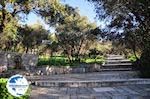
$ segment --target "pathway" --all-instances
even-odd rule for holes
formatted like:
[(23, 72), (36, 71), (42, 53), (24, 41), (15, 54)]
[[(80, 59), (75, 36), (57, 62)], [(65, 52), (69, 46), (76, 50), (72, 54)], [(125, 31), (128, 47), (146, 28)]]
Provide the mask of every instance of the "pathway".
[(138, 71), (133, 70), (133, 67), (130, 61), (119, 55), (109, 55), (106, 62), (101, 68), (100, 66), (101, 70), (100, 72), (83, 74), (66, 74), (58, 75), (40, 76), (28, 77), (28, 81), (29, 79), (34, 85), (33, 87), (32, 85), (31, 99), (150, 99), (150, 79), (143, 79), (138, 77)]
[(107, 87), (89, 88), (81, 88), (77, 87), (73, 88), (66, 87), (58, 88), (59, 87), (51, 88), (33, 87), (32, 93), (30, 99), (150, 99), (150, 85), (129, 85), (131, 86), (127, 86), (111, 87)]

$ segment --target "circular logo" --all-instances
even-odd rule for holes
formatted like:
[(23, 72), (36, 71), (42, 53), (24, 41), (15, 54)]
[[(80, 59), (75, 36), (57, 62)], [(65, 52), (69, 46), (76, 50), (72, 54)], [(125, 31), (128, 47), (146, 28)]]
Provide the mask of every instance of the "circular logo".
[(26, 81), (26, 77), (25, 79), (22, 75), (15, 75), (10, 78), (9, 79), (7, 82), (7, 85), (6, 86), (8, 90), (8, 92), (14, 96), (19, 97), (25, 94), (28, 89), (29, 85), (27, 79)]

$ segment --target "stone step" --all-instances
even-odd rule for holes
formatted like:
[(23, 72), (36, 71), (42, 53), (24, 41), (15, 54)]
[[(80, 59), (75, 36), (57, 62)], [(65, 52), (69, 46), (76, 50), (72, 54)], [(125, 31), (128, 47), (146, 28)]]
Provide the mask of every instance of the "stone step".
[(0, 78), (5, 78), (10, 77), (10, 73), (0, 73)]
[(122, 68), (132, 68), (132, 66), (133, 68), (132, 63), (123, 63), (119, 64), (105, 64), (100, 67), (102, 69), (109, 69)]
[(105, 64), (111, 64), (124, 63), (131, 63), (131, 61), (127, 59), (122, 59), (124, 60), (106, 60)]
[(103, 70), (103, 68), (99, 70), (99, 72), (102, 71), (132, 71), (134, 69), (130, 68), (104, 68)]
[(124, 86), (110, 87), (105, 87), (87, 88), (75, 88), (71, 87), (71, 88), (66, 87), (56, 88), (50, 87), (52, 88), (41, 87), (31, 86), (31, 90), (32, 88), (30, 99), (150, 99), (150, 85), (144, 85), (141, 84), (137, 85)]
[(110, 54), (106, 56), (109, 57), (119, 57), (123, 55), (116, 55)]
[(122, 68), (120, 69), (130, 70), (131, 69), (132, 71), (132, 66), (104, 66), (100, 68), (100, 70), (107, 69), (111, 69), (116, 70), (114, 69), (119, 69)]
[(82, 80), (80, 79), (85, 80), (108, 80), (113, 79), (111, 80), (116, 79), (122, 79), (137, 78), (138, 76), (138, 72), (136, 71), (116, 71), (118, 72), (114, 71), (113, 72), (109, 71), (111, 72), (105, 72), (95, 73), (79, 74), (69, 74), (59, 75), (43, 76), (27, 76), (26, 78), (30, 81), (45, 80)]
[(122, 86), (128, 85), (143, 84), (150, 84), (150, 79), (115, 79), (113, 80), (78, 80), (80, 81), (74, 80), (69, 80), (71, 81), (65, 80), (44, 80), (36, 81), (33, 83), (37, 86), (44, 87), (81, 87), (79, 88), (84, 87), (107, 87)]
[(110, 64), (105, 64), (102, 66), (123, 66), (132, 65), (132, 63), (124, 63), (112, 64), (108, 63)]
[(122, 60), (126, 59), (122, 56), (118, 57), (108, 57), (105, 59), (110, 60)]

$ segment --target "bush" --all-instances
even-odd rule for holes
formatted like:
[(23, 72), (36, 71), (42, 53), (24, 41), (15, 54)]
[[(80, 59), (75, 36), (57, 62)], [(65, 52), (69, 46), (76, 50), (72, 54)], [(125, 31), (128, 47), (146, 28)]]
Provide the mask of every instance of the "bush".
[(43, 58), (45, 57), (40, 57), (38, 62), (38, 66), (48, 65), (51, 66), (59, 66), (57, 67), (62, 66), (79, 66), (81, 62), (82, 63), (93, 64), (93, 63), (102, 64), (105, 60), (104, 56), (95, 56), (95, 58), (90, 58), (92, 57), (88, 58), (82, 58), (80, 62), (78, 61), (74, 61), (71, 63), (69, 63), (68, 59), (66, 57), (62, 56), (54, 56), (52, 57), (51, 57), (47, 58), (49, 57)]
[(128, 59), (132, 62), (134, 62), (138, 59), (134, 56), (136, 55), (132, 55), (128, 56)]
[(38, 66), (46, 65), (53, 66), (68, 66), (69, 64), (68, 59), (66, 57), (60, 56), (55, 56), (51, 57), (48, 58), (46, 57), (47, 58), (41, 57), (39, 57), (38, 62)]
[(0, 81), (0, 99), (29, 99), (29, 92), (27, 92), (27, 94), (21, 97), (15, 97), (13, 96), (8, 92), (6, 87), (7, 79), (1, 78)]
[(82, 62), (85, 63), (94, 64), (92, 63), (103, 64), (105, 62), (105, 58), (102, 56), (98, 56), (95, 58), (90, 58), (82, 59)]

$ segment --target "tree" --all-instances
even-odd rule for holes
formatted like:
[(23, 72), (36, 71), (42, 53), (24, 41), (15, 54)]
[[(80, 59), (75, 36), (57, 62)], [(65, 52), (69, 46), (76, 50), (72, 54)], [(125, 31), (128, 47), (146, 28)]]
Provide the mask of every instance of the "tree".
[(82, 54), (84, 54), (83, 50), (88, 44), (91, 40), (95, 39), (95, 35), (92, 34), (91, 30), (96, 28), (96, 25), (93, 23), (88, 22), (87, 18), (86, 17), (82, 17), (78, 14), (79, 13), (75, 11), (72, 15), (68, 15), (68, 16), (64, 18), (63, 23), (59, 24), (57, 28), (56, 27), (57, 32), (56, 35), (59, 43), (61, 47), (62, 47), (64, 52), (67, 56), (71, 63), (75, 56), (77, 60), (79, 60), (79, 56)]
[(26, 53), (28, 53), (30, 48), (31, 51), (29, 52), (35, 52), (34, 50), (36, 50), (36, 52), (40, 52), (39, 51), (39, 50), (42, 44), (42, 40), (47, 40), (48, 38), (48, 31), (43, 28), (44, 27), (38, 24), (34, 24), (34, 25), (29, 27), (29, 26), (20, 27), (19, 31), (19, 35), (21, 40), (21, 42), (24, 48)]
[[(27, 46), (32, 45), (36, 45), (34, 44), (29, 44), (26, 41), (28, 37), (26, 37), (24, 42), (21, 38), (25, 38), (23, 37), (26, 36), (30, 33), (32, 34), (36, 34), (35, 33), (31, 33), (32, 29), (31, 30), (28, 26), (27, 29), (23, 29), (25, 28), (20, 29), (21, 25), (20, 27), (19, 21), (25, 21), (26, 15), (32, 12), (41, 17), (45, 20), (45, 22), (51, 26), (56, 26), (54, 25), (62, 23), (65, 16), (71, 14), (74, 9), (71, 7), (67, 5), (64, 5), (60, 4), (59, 0), (0, 0), (0, 42), (0, 47), (2, 50), (6, 50), (17, 51), (24, 48), (21, 47), (23, 46), (22, 44), (26, 45), (27, 49), (26, 47), (26, 52), (28, 52), (28, 48)], [(38, 47), (39, 43), (37, 42), (36, 42)], [(35, 32), (40, 32), (38, 31), (33, 31)], [(20, 31), (23, 32), (23, 33), (20, 33)], [(22, 34), (24, 33), (25, 31), (25, 34)], [(28, 31), (29, 33), (27, 33)], [(40, 33), (36, 33), (38, 34)], [(31, 38), (30, 36), (29, 38)], [(21, 42), (23, 43), (20, 43)], [(35, 49), (35, 46), (34, 47)]]
[[(125, 31), (122, 33), (115, 33), (117, 32), (111, 33), (109, 31), (108, 35), (110, 36), (110, 35), (114, 37), (114, 36), (120, 39), (126, 39), (123, 41), (127, 41), (129, 42), (128, 45), (132, 46), (133, 51), (135, 52), (136, 47), (140, 48), (141, 52), (142, 52), (139, 63), (140, 63), (140, 65), (141, 73), (146, 76), (150, 76), (150, 65), (149, 67), (150, 61), (150, 21), (150, 1), (148, 0), (108, 0), (87, 0), (89, 1), (98, 3), (96, 4), (95, 4), (97, 11), (98, 14), (100, 18), (106, 18), (111, 17), (111, 21), (112, 20), (109, 26), (111, 28), (119, 29), (121, 28)], [(102, 12), (104, 13), (101, 13)]]
[(53, 34), (50, 34), (48, 38), (51, 43), (47, 45), (46, 50), (49, 50), (50, 52), (50, 56), (52, 57), (54, 52), (57, 52), (61, 49), (59, 43), (55, 34), (56, 33), (51, 33)]
[(29, 13), (32, 8), (31, 4), (31, 0), (1, 0), (0, 3), (0, 7), (1, 5), (0, 10), (0, 32), (1, 34), (4, 30), (4, 29), (9, 22), (11, 22), (11, 18), (13, 18), (17, 19), (22, 16), (19, 15), (20, 13), (25, 14)]
[(4, 32), (0, 33), (0, 48), (6, 51), (11, 50), (13, 50), (14, 52), (18, 39), (17, 33), (17, 29), (18, 23), (17, 25), (17, 20), (16, 20), (10, 16), (6, 16), (9, 18), (6, 20), (9, 20), (9, 23), (5, 24), (5, 28), (4, 26), (3, 31)]

